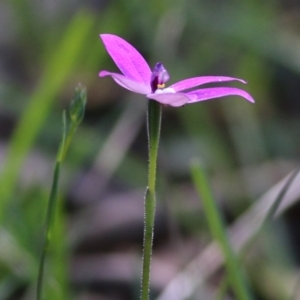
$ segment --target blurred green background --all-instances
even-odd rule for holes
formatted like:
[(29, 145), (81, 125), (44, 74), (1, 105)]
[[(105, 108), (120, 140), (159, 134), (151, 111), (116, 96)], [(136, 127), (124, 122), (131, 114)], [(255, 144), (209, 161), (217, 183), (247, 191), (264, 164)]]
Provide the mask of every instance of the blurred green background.
[[(175, 109), (164, 106), (158, 168), (158, 201), (152, 275), (153, 299), (216, 299), (224, 273), (218, 253), (211, 252), (213, 264), (192, 276), (188, 297), (168, 296), (165, 289), (170, 281), (188, 270), (197, 260), (204, 261), (212, 238), (190, 177), (190, 160), (198, 157), (207, 171), (216, 200), (221, 208), (228, 226), (239, 220), (235, 228), (241, 232), (257, 230), (239, 217), (267, 198), (259, 198), (298, 165), (300, 145), (300, 4), (296, 1), (216, 0), (164, 1), (114, 0), (67, 1), (1, 0), (0, 5), (0, 291), (0, 299), (34, 299), (38, 263), (42, 245), (44, 223), (53, 167), (62, 129), (61, 114), (68, 106), (78, 82), (87, 87), (88, 99), (85, 119), (76, 134), (63, 169), (59, 202), (45, 275), (45, 299), (138, 299), (143, 227), (143, 196), (147, 180), (146, 99), (122, 89), (109, 78), (99, 79), (98, 72), (103, 69), (118, 71), (98, 38), (100, 33), (112, 33), (121, 36), (137, 48), (152, 66), (158, 61), (163, 62), (171, 76), (170, 83), (189, 77), (205, 75), (220, 75), (244, 78), (248, 85), (232, 84), (248, 91), (257, 102), (253, 105), (239, 97), (228, 97)], [(297, 299), (300, 242), (299, 219), (300, 179), (296, 178), (292, 193), (286, 200), (286, 207), (294, 205), (259, 235), (247, 248), (241, 259), (256, 299)], [(223, 299), (235, 299), (230, 290)], [(259, 215), (259, 208), (253, 216)]]

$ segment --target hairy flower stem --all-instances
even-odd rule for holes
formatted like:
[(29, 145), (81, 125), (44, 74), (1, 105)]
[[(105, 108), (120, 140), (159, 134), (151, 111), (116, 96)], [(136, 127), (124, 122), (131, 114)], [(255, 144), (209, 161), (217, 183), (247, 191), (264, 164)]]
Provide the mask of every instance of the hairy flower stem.
[(161, 124), (161, 106), (158, 102), (150, 100), (148, 104), (148, 112), (147, 116), (148, 134), (149, 157), (148, 172), (148, 184), (145, 196), (144, 217), (144, 228), (143, 261), (142, 273), (141, 294), (141, 300), (148, 300), (149, 298), (150, 274), (152, 253), (153, 237), (155, 214), (156, 198), (155, 194), (156, 174), (157, 159), (159, 140)]

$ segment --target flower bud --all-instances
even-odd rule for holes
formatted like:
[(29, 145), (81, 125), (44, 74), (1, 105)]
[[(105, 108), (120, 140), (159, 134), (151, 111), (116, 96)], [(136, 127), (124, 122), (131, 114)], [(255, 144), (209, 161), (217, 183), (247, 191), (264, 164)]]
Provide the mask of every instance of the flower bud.
[(75, 123), (79, 124), (82, 120), (84, 116), (86, 103), (87, 98), (86, 91), (85, 87), (81, 87), (83, 86), (80, 84), (76, 87), (74, 96), (70, 104), (69, 109), (69, 114), (71, 119), (73, 123)]

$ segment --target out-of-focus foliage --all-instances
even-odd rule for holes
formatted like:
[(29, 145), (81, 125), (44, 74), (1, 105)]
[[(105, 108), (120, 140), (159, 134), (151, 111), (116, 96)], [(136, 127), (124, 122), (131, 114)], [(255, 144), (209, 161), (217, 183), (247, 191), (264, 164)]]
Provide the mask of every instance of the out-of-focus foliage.
[[(161, 60), (171, 75), (170, 83), (188, 77), (204, 75), (221, 75), (239, 77), (249, 81), (245, 88), (256, 100), (255, 106), (235, 96), (175, 109), (164, 107), (158, 170), (158, 211), (155, 234), (152, 281), (154, 296), (158, 296), (170, 280), (195, 257), (203, 254), (211, 238), (189, 174), (190, 158), (198, 157), (208, 170), (214, 193), (229, 225), (257, 203), (257, 199), (296, 166), (299, 160), (300, 138), (300, 33), (299, 21), (300, 7), (295, 1), (223, 1), (219, 0), (161, 1), (118, 0), (114, 1), (70, 1), (5, 0), (0, 2), (0, 299), (33, 299), (47, 203), (54, 161), (61, 134), (61, 113), (67, 106), (79, 81), (86, 87), (88, 99), (85, 119), (75, 135), (62, 175), (59, 208), (56, 213), (55, 232), (46, 269), (46, 299), (134, 299), (138, 297), (143, 223), (143, 193), (147, 180), (147, 144), (145, 122), (146, 100), (121, 89), (109, 78), (98, 79), (100, 69), (117, 70), (98, 38), (100, 33), (114, 33), (129, 41), (145, 56), (151, 65)], [(295, 203), (293, 208), (263, 232), (247, 252), (245, 266), (251, 287), (257, 297), (265, 299), (287, 299), (294, 293), (299, 255), (299, 210)], [(201, 285), (195, 286), (193, 299), (214, 299), (215, 292), (222, 284), (223, 272), (215, 272)], [(295, 189), (293, 201), (299, 200), (299, 190)], [(245, 229), (242, 221), (239, 230)]]

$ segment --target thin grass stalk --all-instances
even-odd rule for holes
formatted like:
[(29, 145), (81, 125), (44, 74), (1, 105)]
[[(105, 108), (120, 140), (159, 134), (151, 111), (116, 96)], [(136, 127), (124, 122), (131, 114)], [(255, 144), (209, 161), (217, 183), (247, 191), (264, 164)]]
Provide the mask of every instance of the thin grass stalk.
[(191, 168), (191, 172), (193, 181), (198, 193), (202, 200), (203, 206), (211, 232), (218, 243), (223, 253), (226, 266), (228, 272), (229, 280), (238, 300), (251, 300), (252, 298), (250, 294), (247, 282), (242, 270), (231, 246), (225, 227), (222, 217), (219, 211), (213, 196), (206, 177), (204, 172), (199, 163), (193, 161)]
[(48, 203), (47, 214), (46, 219), (44, 239), (43, 243), (42, 252), (39, 265), (37, 285), (37, 294), (36, 298), (37, 300), (41, 300), (42, 298), (43, 283), (44, 271), (45, 261), (49, 246), (51, 238), (51, 232), (50, 230), (53, 219), (55, 207), (56, 207), (58, 189), (58, 185), (60, 173), (60, 166), (61, 166), (60, 162), (56, 162), (54, 170), (52, 186)]
[[(53, 222), (55, 208), (56, 206), (58, 190), (58, 185), (59, 181), (61, 164), (63, 159), (66, 152), (65, 146), (66, 136), (66, 115), (64, 111), (63, 116), (63, 132), (62, 139), (56, 159), (55, 167), (54, 168), (52, 184), (49, 198), (48, 203), (46, 219), (45, 224), (45, 230), (41, 256), (39, 266), (37, 284), (37, 288), (36, 299), (41, 300), (42, 298), (44, 271), (45, 261), (49, 246), (51, 238), (51, 226)], [(70, 139), (68, 134), (68, 140)]]
[(61, 165), (64, 160), (70, 145), (75, 132), (77, 128), (81, 122), (83, 118), (85, 109), (86, 101), (86, 90), (80, 84), (75, 90), (75, 95), (70, 105), (69, 110), (69, 114), (70, 124), (68, 127), (67, 121), (67, 117), (65, 111), (63, 114), (63, 125), (62, 138), (56, 158), (51, 189), (49, 198), (46, 218), (45, 225), (45, 229), (44, 238), (38, 272), (36, 299), (41, 300), (42, 298), (43, 287), (44, 269), (46, 257), (48, 250), (51, 238), (51, 234), (52, 226), (54, 220), (56, 204), (57, 203), (58, 187), (59, 182)]

